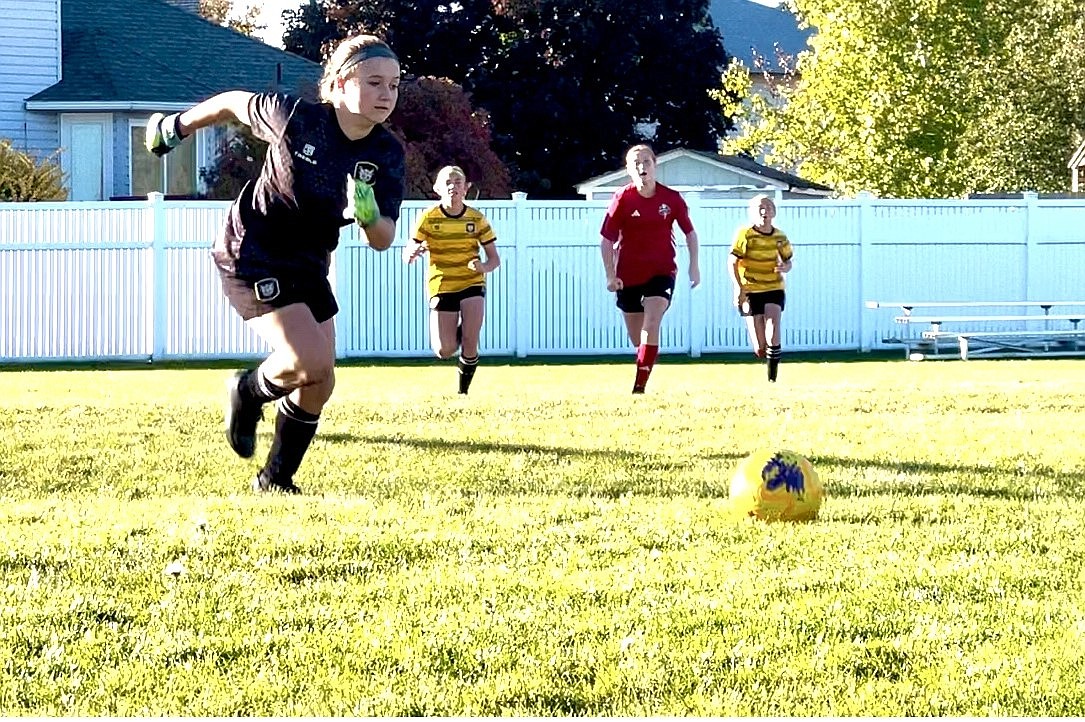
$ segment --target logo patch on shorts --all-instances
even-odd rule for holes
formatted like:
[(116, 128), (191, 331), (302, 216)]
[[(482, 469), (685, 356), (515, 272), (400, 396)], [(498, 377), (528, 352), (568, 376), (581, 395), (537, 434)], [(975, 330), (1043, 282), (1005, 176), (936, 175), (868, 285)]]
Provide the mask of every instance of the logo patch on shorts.
[(280, 294), (280, 287), (277, 278), (266, 278), (258, 281), (254, 284), (254, 290), (257, 300), (264, 302), (276, 299)]
[(436, 310), (440, 302), (440, 297), (435, 295), (430, 298), (429, 302), (429, 306), (431, 310)]

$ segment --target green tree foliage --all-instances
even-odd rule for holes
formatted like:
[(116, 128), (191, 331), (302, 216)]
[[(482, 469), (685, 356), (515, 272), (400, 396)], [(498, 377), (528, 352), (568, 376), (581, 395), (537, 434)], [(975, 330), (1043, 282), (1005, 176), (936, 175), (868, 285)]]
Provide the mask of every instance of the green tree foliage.
[(213, 22), (233, 29), (248, 36), (252, 36), (267, 27), (259, 23), (258, 19), (260, 11), (258, 5), (241, 5), (233, 0), (199, 0), (199, 12), (201, 16)]
[(326, 7), (323, 0), (306, 0), (293, 10), (288, 10), (283, 13), (284, 25), (284, 34), (283, 41), (284, 49), (315, 62), (322, 62), (330, 52), (334, 43), (345, 36), (345, 31), (340, 28), (335, 9)]
[(15, 149), (9, 140), (0, 139), (0, 202), (67, 201), (68, 194), (64, 186), (64, 174), (52, 157), (38, 161), (28, 154)]
[[(452, 4), (438, 0), (321, 0), (325, 19), (335, 23), (342, 35), (365, 30), (386, 36), (402, 59), (405, 72), (446, 78), (463, 86), (477, 106), (486, 110), (492, 125), (493, 146), (511, 172), (514, 187), (537, 197), (575, 197), (575, 183), (617, 166), (627, 145), (649, 139), (661, 150), (678, 145), (714, 151), (727, 123), (709, 92), (717, 86), (726, 55), (708, 12), (708, 0), (466, 0)], [(306, 32), (302, 25), (291, 25), (287, 35)], [(313, 34), (328, 26), (312, 23)]]
[(424, 77), (403, 84), (396, 110), (390, 120), (392, 128), (405, 143), (407, 168), (406, 197), (416, 199), (433, 198), (432, 186), (437, 171), (443, 166), (452, 164), (462, 166), (472, 185), (472, 197), (489, 198), (509, 198), (511, 188), (508, 171), (490, 147), (490, 135), (486, 113), (472, 108), (469, 99), (460, 86), (446, 79)]
[[(1003, 0), (792, 0), (793, 9), (819, 32), (811, 39), (812, 51), (799, 56), (796, 83), (777, 86), (775, 96), (752, 95), (744, 109), (724, 101), (724, 112), (735, 112), (742, 132), (725, 144), (725, 151), (762, 154), (771, 165), (799, 168), (804, 177), (827, 184), (846, 196), (865, 189), (889, 197), (951, 197), (977, 191), (1062, 190), (1067, 185), (1066, 163), (1085, 115), (1081, 100), (1085, 49), (1081, 5), (1075, 0), (1042, 0), (1032, 3)], [(732, 97), (745, 89), (744, 69), (732, 67), (725, 76), (724, 89)]]

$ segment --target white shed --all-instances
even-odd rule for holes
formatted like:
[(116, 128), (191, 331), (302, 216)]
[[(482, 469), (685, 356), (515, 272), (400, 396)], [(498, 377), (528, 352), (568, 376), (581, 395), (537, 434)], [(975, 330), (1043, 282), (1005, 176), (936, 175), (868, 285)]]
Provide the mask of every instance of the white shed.
[[(681, 192), (696, 191), (703, 198), (748, 198), (760, 193), (767, 193), (780, 199), (828, 197), (833, 192), (830, 188), (769, 167), (743, 156), (716, 154), (679, 148), (657, 155), (657, 181)], [(619, 189), (630, 182), (624, 167), (587, 180), (577, 185), (577, 191), (588, 200), (607, 200)]]

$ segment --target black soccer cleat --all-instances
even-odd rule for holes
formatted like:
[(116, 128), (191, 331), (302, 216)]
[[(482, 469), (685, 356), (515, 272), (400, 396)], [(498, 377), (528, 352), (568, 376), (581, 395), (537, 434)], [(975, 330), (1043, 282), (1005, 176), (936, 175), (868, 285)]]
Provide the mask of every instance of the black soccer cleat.
[(298, 495), (302, 493), (300, 489), (290, 480), (274, 480), (267, 478), (262, 471), (254, 478), (252, 486), (255, 493), (277, 493), (294, 495)]
[(251, 458), (255, 452), (257, 423), (262, 419), (262, 405), (244, 402), (240, 393), (239, 384), (246, 371), (239, 371), (227, 380), (227, 401), (225, 415), (225, 422), (227, 439), (232, 450), (243, 458)]

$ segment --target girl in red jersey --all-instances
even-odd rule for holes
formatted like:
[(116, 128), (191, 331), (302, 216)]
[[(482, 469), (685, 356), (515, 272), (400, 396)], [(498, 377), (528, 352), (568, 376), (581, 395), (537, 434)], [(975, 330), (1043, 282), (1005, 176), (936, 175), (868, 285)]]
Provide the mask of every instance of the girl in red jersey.
[(675, 244), (672, 227), (676, 222), (684, 234), (689, 254), (689, 276), (691, 287), (699, 286), (698, 237), (689, 217), (686, 203), (678, 192), (656, 181), (656, 157), (650, 146), (641, 144), (631, 147), (626, 154), (626, 169), (632, 182), (616, 192), (607, 210), (601, 229), (601, 250), (608, 291), (616, 292), (616, 305), (623, 313), (630, 340), (637, 349), (634, 394), (643, 393), (658, 352), (661, 321), (670, 305), (677, 272)]

